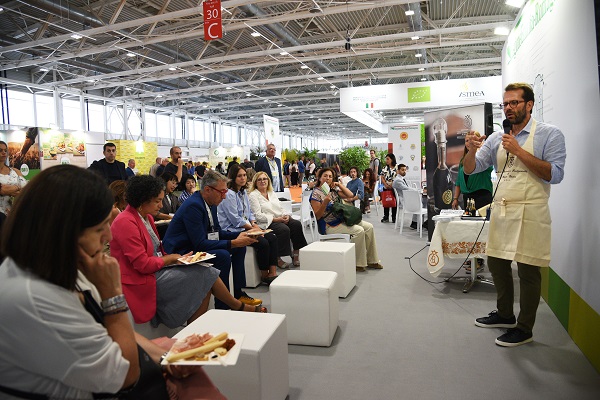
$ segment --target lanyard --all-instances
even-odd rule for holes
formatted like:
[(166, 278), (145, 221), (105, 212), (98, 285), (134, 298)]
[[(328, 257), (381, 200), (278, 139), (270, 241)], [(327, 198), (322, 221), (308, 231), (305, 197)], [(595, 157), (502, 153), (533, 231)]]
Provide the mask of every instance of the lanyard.
[(208, 214), (209, 222), (210, 226), (209, 227), (211, 232), (214, 232), (214, 223), (212, 215), (212, 211), (209, 205), (204, 201), (205, 202), (205, 206)]

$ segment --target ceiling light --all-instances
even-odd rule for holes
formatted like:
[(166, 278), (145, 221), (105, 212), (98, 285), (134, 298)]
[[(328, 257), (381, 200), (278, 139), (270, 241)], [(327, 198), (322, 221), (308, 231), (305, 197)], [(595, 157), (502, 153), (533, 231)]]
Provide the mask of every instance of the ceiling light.
[(73, 39), (78, 40), (82, 38), (82, 36), (78, 34), (75, 33), (71, 35), (71, 39), (72, 37)]
[(324, 78), (322, 77), (318, 77), (317, 80), (324, 80)]
[(494, 34), (497, 35), (507, 36), (510, 32), (509, 28), (505, 27), (496, 27), (494, 30)]
[(134, 90), (132, 88), (126, 87), (125, 90), (129, 91)]
[(406, 10), (405, 13), (406, 16), (410, 16), (414, 15), (414, 10)]
[(525, 0), (506, 0), (506, 5), (507, 5), (519, 8), (523, 5), (524, 1)]
[(417, 40), (421, 37), (414, 35), (416, 36), (413, 36), (412, 35), (411, 40)]
[(303, 65), (302, 64), (301, 69), (307, 69), (310, 68), (306, 65)]
[(256, 37), (260, 37), (261, 35), (261, 34), (255, 31), (254, 30), (251, 34), (251, 36)]
[(278, 104), (278, 107), (282, 107), (283, 105), (282, 104)]
[(292, 112), (296, 110), (294, 109), (289, 110)]
[(421, 53), (417, 53), (416, 52), (415, 57), (419, 58), (423, 56), (422, 55)]
[(208, 79), (204, 77), (202, 77), (201, 76), (200, 81), (205, 81)]
[(126, 55), (129, 57), (133, 57), (136, 55), (134, 53), (130, 52), (129, 51)]
[(49, 71), (49, 69), (44, 67), (41, 67), (39, 71), (41, 72), (45, 72)]
[(266, 103), (270, 100), (266, 99), (264, 100), (262, 101)]
[(424, 77), (423, 78), (422, 76), (421, 81), (425, 81), (428, 79)]
[(220, 109), (220, 112), (224, 112), (227, 110), (224, 109)]
[(332, 89), (336, 88), (335, 85), (331, 85), (330, 88)]
[(173, 71), (177, 70), (176, 69), (175, 67), (169, 67), (168, 70)]
[(207, 105), (203, 105), (203, 108), (207, 108), (209, 106)]
[(254, 119), (254, 116), (250, 116), (250, 119)]
[(406, 119), (407, 118), (405, 114), (403, 117), (403, 119)]
[(417, 70), (419, 71), (423, 71), (426, 69), (422, 67)]
[(86, 82), (93, 83), (95, 83), (95, 80), (93, 79), (89, 79), (87, 80), (86, 81)]
[(158, 98), (162, 98), (163, 96), (159, 94), (155, 97)]
[(245, 95), (248, 97), (252, 96), (252, 94), (248, 93)]
[(284, 56), (290, 54), (288, 52), (284, 51), (283, 51), (279, 53), (280, 55)]
[(234, 88), (231, 87), (226, 87), (226, 90), (230, 90)]

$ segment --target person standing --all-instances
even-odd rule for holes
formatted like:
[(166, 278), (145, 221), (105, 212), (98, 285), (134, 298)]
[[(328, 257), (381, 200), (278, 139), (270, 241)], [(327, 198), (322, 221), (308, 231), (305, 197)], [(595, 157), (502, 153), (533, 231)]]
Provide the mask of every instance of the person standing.
[(256, 171), (262, 171), (266, 173), (270, 178), (275, 192), (283, 192), (284, 190), (281, 161), (279, 158), (275, 157), (276, 149), (275, 145), (271, 143), (267, 147), (266, 156), (261, 158), (256, 162), (255, 167)]
[(178, 181), (178, 184), (175, 190), (180, 191), (185, 191), (185, 182), (187, 179), (188, 173), (187, 169), (184, 165), (182, 157), (182, 151), (180, 147), (174, 146), (170, 150), (171, 161), (166, 165), (163, 172), (169, 172), (176, 176)]
[(370, 158), (369, 167), (373, 172), (375, 174), (375, 178), (378, 179), (380, 172), (379, 165), (380, 167), (380, 161), (377, 157), (376, 154), (376, 150), (372, 149), (370, 151)]
[(299, 175), (298, 177), (299, 185), (302, 186), (304, 179), (305, 172), (306, 168), (304, 161), (305, 157), (303, 154), (298, 161), (298, 171)]
[(156, 170), (156, 177), (159, 177), (164, 172), (165, 168), (169, 163), (169, 159), (167, 158), (163, 158), (161, 162), (161, 164)]
[(227, 166), (227, 174), (231, 168), (235, 165), (239, 164), (237, 160), (237, 156), (235, 156), (231, 159), (233, 160), (229, 162)]
[[(396, 176), (396, 159), (394, 153), (388, 153), (385, 158), (386, 166), (382, 168), (380, 179), (381, 183), (383, 186), (383, 191), (393, 191), (393, 181)], [(392, 214), (392, 223), (395, 223), (396, 219), (397, 207), (384, 207), (384, 215), (381, 221), (383, 223), (389, 222), (389, 218), (390, 210), (391, 208)]]
[(208, 165), (206, 161), (204, 161), (199, 165), (195, 167), (195, 173), (197, 180), (199, 180), (203, 177)]
[[(523, 83), (512, 83), (506, 86), (502, 104), (506, 118), (512, 125), (510, 133), (496, 132), (483, 142), (484, 137), (471, 132), (466, 135), (465, 141), (468, 151), (463, 160), (464, 172), (468, 175), (482, 172), (492, 165), (500, 172), (495, 195), (496, 200), (491, 204), (491, 217), (486, 252), (488, 256), (488, 266), (491, 271), (497, 293), (497, 310), (484, 317), (475, 319), (475, 326), (486, 328), (509, 328), (507, 332), (496, 339), (495, 343), (501, 346), (512, 347), (531, 342), (534, 338), (532, 334), (541, 292), (541, 268), (548, 267), (550, 262), (551, 224), (549, 205), (550, 185), (563, 181), (566, 150), (564, 135), (557, 127), (537, 121), (531, 115), (534, 104), (534, 92), (530, 85)], [(514, 293), (511, 262), (517, 262), (520, 287), (520, 312), (516, 319), (513, 311)]]
[(128, 162), (128, 167), (126, 168), (126, 172), (128, 179), (131, 177), (136, 175), (137, 173), (137, 171), (135, 167), (136, 163), (135, 159), (129, 159)]
[(284, 186), (286, 187), (290, 187), (291, 185), (291, 173), (290, 169), (291, 165), (287, 159), (284, 161), (283, 168)]
[(317, 164), (313, 161), (315, 160), (309, 160), (309, 164), (308, 168), (309, 174), (308, 172), (308, 177), (314, 177), (316, 165)]
[(94, 161), (87, 169), (94, 172), (105, 178), (107, 185), (117, 180), (127, 180), (127, 174), (125, 170), (125, 163), (116, 160), (116, 144), (108, 142), (104, 144), (103, 151), (104, 159)]
[(254, 163), (247, 158), (245, 158), (242, 164), (246, 169), (247, 170), (251, 168), (254, 169)]
[(294, 187), (298, 186), (298, 181), (299, 173), (297, 161), (293, 160), (290, 169), (291, 183), (291, 187)]
[(158, 177), (157, 176), (156, 174), (158, 169), (161, 165), (162, 159), (159, 157), (157, 157), (154, 164), (150, 167), (149, 174), (150, 175), (154, 177)]

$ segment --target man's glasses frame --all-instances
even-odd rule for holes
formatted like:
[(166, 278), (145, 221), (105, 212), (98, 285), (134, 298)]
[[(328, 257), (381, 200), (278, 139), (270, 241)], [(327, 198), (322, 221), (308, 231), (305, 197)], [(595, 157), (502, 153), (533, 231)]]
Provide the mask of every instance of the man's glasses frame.
[(524, 100), (510, 100), (512, 101), (500, 103), (499, 106), (500, 108), (504, 109), (510, 106), (510, 108), (516, 108), (520, 103), (525, 102), (527, 102)]
[(213, 190), (218, 192), (222, 195), (226, 195), (228, 191), (228, 189), (226, 189), (220, 190), (210, 185), (207, 185), (207, 187), (211, 188)]

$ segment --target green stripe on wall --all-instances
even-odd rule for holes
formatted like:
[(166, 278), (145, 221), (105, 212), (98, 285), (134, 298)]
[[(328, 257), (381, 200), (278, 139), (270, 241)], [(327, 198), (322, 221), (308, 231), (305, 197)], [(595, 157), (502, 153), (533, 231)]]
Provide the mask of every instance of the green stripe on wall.
[(600, 372), (600, 348), (598, 345), (598, 338), (600, 335), (600, 315), (593, 310), (579, 295), (570, 289), (569, 325), (568, 332), (578, 346), (590, 361), (596, 370)]
[(548, 270), (548, 285), (547, 302), (565, 329), (568, 330), (569, 322), (570, 287), (551, 269)]

